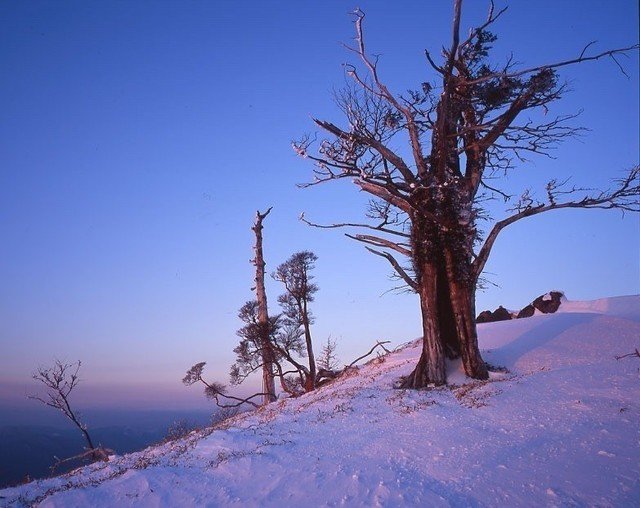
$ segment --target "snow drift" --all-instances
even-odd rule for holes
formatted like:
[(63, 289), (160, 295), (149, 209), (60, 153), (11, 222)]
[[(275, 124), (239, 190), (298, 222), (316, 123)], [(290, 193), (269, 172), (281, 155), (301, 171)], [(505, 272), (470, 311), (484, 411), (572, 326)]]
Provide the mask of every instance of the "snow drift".
[(281, 400), (254, 412), (236, 417), (222, 428), (199, 431), (177, 441), (83, 468), (67, 475), (0, 491), (0, 504), (7, 506), (67, 506), (299, 506), (303, 505), (458, 506), (511, 505), (543, 506), (578, 505), (627, 506), (640, 504), (640, 357), (614, 358), (640, 347), (640, 296), (630, 296), (586, 302), (564, 302), (557, 314), (479, 325), (480, 342), (485, 360), (506, 372), (494, 372), (489, 382), (473, 382), (465, 378), (456, 362), (449, 364), (451, 387), (421, 391), (397, 390), (393, 383), (411, 371), (420, 352), (416, 341), (310, 394), (295, 399)]

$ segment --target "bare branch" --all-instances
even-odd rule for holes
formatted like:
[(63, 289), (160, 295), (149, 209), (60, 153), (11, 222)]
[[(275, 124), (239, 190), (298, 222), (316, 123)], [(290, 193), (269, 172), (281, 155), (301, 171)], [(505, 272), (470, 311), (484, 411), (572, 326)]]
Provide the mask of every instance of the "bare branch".
[(407, 257), (411, 257), (411, 251), (409, 246), (390, 241), (386, 239), (370, 235), (366, 235), (360, 234), (355, 235), (345, 234), (348, 238), (364, 243), (375, 246), (380, 247), (391, 249)]
[(377, 151), (383, 157), (394, 165), (402, 175), (405, 181), (409, 184), (415, 181), (415, 177), (403, 159), (378, 140), (363, 135), (354, 131), (346, 132), (333, 124), (328, 122), (317, 119), (312, 120), (321, 128), (341, 139), (347, 140), (352, 139), (371, 147)]
[[(402, 196), (397, 189), (384, 186), (370, 180), (357, 179), (353, 182), (363, 190), (375, 196), (388, 202), (407, 213), (411, 213), (412, 207), (406, 197)], [(440, 221), (433, 214), (430, 218), (435, 221)]]
[(425, 49), (424, 52), (428, 62), (432, 68), (442, 75), (444, 75), (444, 69), (436, 64), (431, 55), (429, 51)]
[[(415, 163), (418, 169), (418, 175), (422, 176), (426, 174), (427, 168), (424, 160), (420, 137), (420, 131), (410, 108), (404, 107), (382, 82), (379, 78), (377, 70), (377, 62), (372, 62), (366, 54), (362, 24), (365, 16), (364, 12), (359, 9), (353, 12), (356, 17), (356, 39), (358, 46), (356, 51), (367, 68), (378, 89), (378, 93), (382, 96), (400, 112), (405, 117), (407, 130), (410, 138), (412, 151)], [(364, 83), (359, 79), (355, 73), (351, 73), (363, 87)], [(413, 180), (407, 180), (408, 183)]]
[(109, 456), (115, 454), (114, 450), (102, 447), (97, 447), (99, 448), (90, 449), (80, 454), (61, 460), (56, 457), (56, 461), (50, 468), (52, 474), (54, 474), (62, 465), (70, 462), (81, 461), (88, 459), (93, 462), (101, 461), (105, 462), (109, 462)]
[(459, 32), (460, 26), (461, 10), (462, 0), (454, 0), (454, 16), (452, 25), (453, 29), (452, 38), (452, 43), (451, 47), (449, 51), (449, 55), (445, 69), (445, 75), (450, 75), (452, 70), (458, 49), (459, 43)]
[(348, 365), (343, 369), (346, 370), (354, 366), (358, 362), (371, 355), (378, 348), (384, 349), (385, 353), (391, 352), (383, 345), (390, 343), (390, 341), (377, 341), (375, 345), (365, 354), (357, 358)]
[(372, 253), (378, 255), (387, 259), (397, 273), (408, 286), (415, 292), (419, 291), (419, 286), (417, 282), (405, 271), (394, 257), (389, 253), (383, 251), (379, 251), (371, 248), (370, 247), (366, 247), (367, 250)]
[(619, 356), (615, 356), (615, 359), (618, 360), (629, 357), (636, 357), (640, 358), (640, 350), (636, 348), (633, 353), (624, 354)]
[(547, 186), (547, 192), (549, 201), (547, 204), (535, 203), (528, 193), (524, 194), (516, 208), (516, 213), (496, 223), (487, 237), (474, 263), (474, 272), (476, 280), (483, 270), (491, 250), (500, 232), (506, 227), (521, 219), (549, 211), (567, 208), (575, 208), (616, 209), (636, 212), (640, 212), (640, 166), (634, 166), (624, 178), (616, 181), (618, 186), (614, 189), (600, 192), (594, 195), (588, 195), (579, 200), (561, 202), (556, 201), (558, 196), (583, 191), (583, 189), (573, 188), (567, 191), (558, 190), (562, 185), (552, 181)]
[(583, 56), (587, 49), (594, 42), (590, 42), (585, 47), (577, 58), (570, 59), (549, 64), (527, 68), (516, 72), (508, 73), (495, 73), (484, 75), (482, 77), (466, 81), (466, 85), (475, 85), (497, 78), (513, 78), (538, 72), (545, 69), (553, 69), (584, 62), (595, 61), (607, 57), (612, 58), (616, 65), (620, 66), (614, 56), (624, 54), (640, 48), (640, 44), (636, 44), (629, 46), (606, 51), (590, 56)]
[(314, 223), (310, 221), (305, 218), (304, 213), (302, 213), (299, 218), (299, 220), (308, 225), (314, 227), (322, 229), (332, 229), (350, 227), (361, 228), (373, 230), (378, 231), (385, 233), (404, 237), (409, 239), (410, 235), (409, 234), (380, 226), (373, 226), (368, 224), (362, 223), (342, 223), (330, 224), (326, 225)]

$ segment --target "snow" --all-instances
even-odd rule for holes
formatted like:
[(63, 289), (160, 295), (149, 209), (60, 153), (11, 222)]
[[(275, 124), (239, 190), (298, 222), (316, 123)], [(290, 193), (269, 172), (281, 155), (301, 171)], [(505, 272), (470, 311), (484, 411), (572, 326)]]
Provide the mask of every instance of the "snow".
[(632, 357), (616, 360), (614, 356), (628, 353), (640, 346), (640, 296), (631, 296), (584, 302), (564, 302), (556, 314), (478, 325), (484, 358), (492, 365), (506, 367), (510, 372), (494, 372), (489, 382), (473, 382), (464, 376), (459, 360), (448, 365), (450, 387), (419, 391), (393, 389), (394, 383), (413, 368), (420, 350), (417, 340), (310, 394), (294, 399), (279, 401), (257, 411), (240, 415), (220, 428), (194, 432), (187, 438), (77, 470), (67, 475), (0, 491), (0, 504), (17, 507), (38, 504), (45, 507), (208, 506), (298, 506), (302, 505), (395, 506), (479, 506), (505, 504), (512, 506), (640, 506), (640, 359)]

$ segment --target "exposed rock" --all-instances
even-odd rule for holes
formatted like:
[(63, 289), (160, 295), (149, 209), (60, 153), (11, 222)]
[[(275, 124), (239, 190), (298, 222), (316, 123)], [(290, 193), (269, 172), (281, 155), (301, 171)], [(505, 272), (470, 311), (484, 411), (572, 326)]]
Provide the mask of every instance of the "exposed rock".
[(534, 306), (530, 304), (520, 310), (517, 316), (518, 319), (523, 318), (525, 318), (533, 316), (535, 312), (535, 307), (532, 307)]
[(515, 315), (511, 313), (501, 305), (494, 311), (485, 310), (478, 315), (476, 322), (479, 323), (493, 322), (513, 319), (514, 318), (525, 318), (533, 316), (537, 310), (545, 314), (555, 313), (560, 306), (564, 297), (564, 293), (559, 291), (551, 291), (536, 298), (533, 302), (522, 309)]
[(552, 291), (544, 295), (541, 295), (532, 302), (532, 305), (541, 312), (545, 314), (555, 313), (561, 305), (562, 298), (564, 297), (564, 293), (557, 291)]
[(494, 322), (499, 321), (509, 320), (513, 318), (510, 312), (502, 306), (499, 306), (496, 310), (492, 312), (488, 310), (481, 312), (476, 319), (476, 323)]
[(510, 312), (502, 306), (500, 306), (495, 310), (492, 315), (493, 321), (501, 321), (508, 320), (512, 319), (512, 316)]
[(478, 323), (492, 322), (492, 312), (488, 310), (484, 310), (486, 311), (483, 311), (477, 316), (476, 321)]

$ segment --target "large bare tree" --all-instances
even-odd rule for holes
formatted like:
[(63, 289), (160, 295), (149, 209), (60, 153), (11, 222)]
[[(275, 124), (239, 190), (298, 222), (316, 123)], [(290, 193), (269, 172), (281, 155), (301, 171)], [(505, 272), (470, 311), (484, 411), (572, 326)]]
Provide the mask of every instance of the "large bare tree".
[[(524, 162), (526, 154), (545, 154), (559, 142), (580, 132), (570, 123), (574, 116), (548, 116), (548, 107), (566, 93), (566, 85), (558, 79), (557, 68), (608, 58), (612, 59), (638, 49), (638, 45), (592, 54), (590, 43), (573, 59), (529, 67), (520, 67), (512, 58), (499, 66), (487, 59), (495, 36), (489, 29), (506, 9), (496, 11), (491, 3), (487, 19), (463, 37), (460, 31), (462, 0), (453, 0), (452, 37), (439, 60), (425, 51), (426, 60), (435, 78), (403, 94), (392, 93), (380, 76), (377, 59), (367, 51), (363, 30), (364, 12), (355, 10), (356, 45), (347, 48), (356, 55), (359, 63), (345, 67), (352, 84), (335, 96), (347, 121), (343, 127), (317, 118), (313, 121), (327, 136), (314, 146), (315, 138), (307, 136), (293, 143), (296, 153), (315, 162), (313, 185), (346, 178), (373, 197), (368, 214), (370, 222), (323, 225), (307, 222), (318, 227), (357, 227), (367, 229), (350, 237), (365, 243), (370, 251), (387, 259), (403, 282), (419, 295), (422, 315), (423, 341), (421, 357), (413, 372), (403, 380), (402, 386), (416, 388), (446, 383), (445, 358), (462, 358), (466, 375), (479, 379), (488, 378), (487, 367), (479, 352), (475, 321), (475, 291), (493, 245), (504, 228), (527, 217), (562, 208), (594, 208), (639, 211), (639, 170), (636, 165), (608, 191), (587, 191), (553, 179), (545, 186), (545, 199), (537, 200), (527, 189), (517, 198), (508, 195), (493, 178), (512, 168), (516, 162)], [(506, 216), (492, 224), (483, 236), (478, 222), (488, 217), (481, 203), (496, 196), (510, 203)]]

